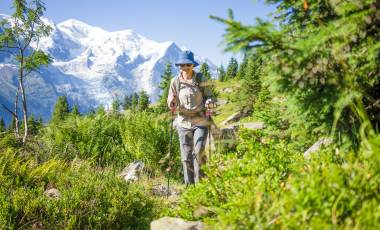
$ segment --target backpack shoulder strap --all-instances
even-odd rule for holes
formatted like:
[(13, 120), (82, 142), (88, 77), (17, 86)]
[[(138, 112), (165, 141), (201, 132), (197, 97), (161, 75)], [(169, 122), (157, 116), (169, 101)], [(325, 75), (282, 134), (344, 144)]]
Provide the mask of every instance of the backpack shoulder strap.
[(202, 73), (198, 72), (197, 71), (195, 78), (198, 88), (201, 90), (203, 98), (205, 96), (204, 93), (204, 88), (202, 84), (203, 80), (203, 76)]
[(174, 83), (175, 94), (177, 106), (179, 106), (179, 99), (180, 83), (181, 85), (180, 79), (178, 74), (174, 79), (173, 85)]
[(195, 78), (198, 85), (201, 84), (202, 80), (202, 76), (203, 77), (201, 73), (199, 72), (196, 73), (196, 78)]

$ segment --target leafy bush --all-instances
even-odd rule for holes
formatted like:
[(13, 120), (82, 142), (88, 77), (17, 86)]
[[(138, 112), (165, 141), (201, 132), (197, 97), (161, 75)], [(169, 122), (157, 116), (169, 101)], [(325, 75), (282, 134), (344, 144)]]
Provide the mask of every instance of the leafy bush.
[(93, 161), (99, 165), (105, 166), (112, 163), (115, 164), (124, 164), (130, 159), (127, 153), (125, 154), (122, 143), (119, 126), (119, 118), (110, 117), (104, 114), (98, 114), (94, 116), (76, 117), (78, 116), (69, 117), (65, 120), (59, 123), (53, 123), (51, 124), (43, 130), (43, 137), (42, 137), (50, 148), (50, 153), (57, 153), (62, 159), (71, 160), (77, 157), (84, 159), (88, 159)]
[[(135, 113), (127, 115), (120, 124), (121, 133), (121, 137), (127, 152), (128, 152), (132, 155), (134, 159), (143, 159), (147, 164), (153, 168), (161, 168), (158, 164), (159, 160), (165, 156), (168, 152), (170, 137), (170, 124), (167, 118), (159, 119), (153, 114), (143, 112), (141, 113)], [(179, 172), (180, 165), (179, 150), (179, 141), (174, 129), (172, 148), (172, 157), (176, 164), (176, 172)]]
[(275, 145), (278, 140), (274, 140), (266, 139), (265, 144), (261, 143), (263, 140), (263, 135), (246, 130), (241, 134), (244, 139), (238, 147), (239, 154), (221, 155), (215, 158), (208, 166), (205, 170), (208, 178), (199, 185), (186, 191), (182, 197), (182, 201), (178, 213), (187, 218), (194, 219), (192, 212), (199, 206), (205, 206), (209, 208), (214, 215), (210, 219), (206, 218), (205, 220), (211, 222), (218, 220), (218, 225), (226, 221), (233, 221), (235, 227), (242, 226), (240, 227), (249, 228), (259, 221), (257, 218), (253, 220), (250, 215), (251, 210), (255, 208), (254, 203), (257, 198), (264, 204), (263, 198), (269, 203), (272, 195), (278, 193), (277, 189), (293, 171), (299, 156), (283, 142)]
[(9, 132), (2, 134), (0, 137), (0, 150), (4, 150), (8, 148), (16, 148), (20, 146), (20, 142), (16, 139), (13, 133), (10, 133)]
[[(155, 171), (160, 168), (158, 161), (167, 154), (169, 142), (169, 122), (165, 119), (158, 120), (153, 113), (142, 112), (136, 112), (132, 113), (128, 113), (123, 116), (111, 115), (104, 113), (98, 113), (94, 115), (79, 117), (75, 116), (69, 117), (65, 120), (57, 124), (51, 124), (43, 131), (43, 138), (50, 149), (49, 155), (56, 152), (61, 159), (71, 160), (77, 157), (90, 160), (100, 166), (125, 167), (126, 164), (134, 160), (142, 159), (149, 169)], [(172, 154), (174, 157), (178, 156), (179, 147), (177, 135), (174, 135)], [(177, 161), (177, 172), (179, 172), (179, 160)]]
[[(379, 171), (380, 135), (371, 129), (368, 121), (363, 124), (361, 131), (362, 145), (358, 152), (337, 147), (335, 145), (313, 154), (311, 159), (306, 159), (297, 151), (298, 147), (277, 137), (269, 136), (262, 132), (244, 130), (241, 134), (241, 142), (238, 148), (238, 154), (222, 155), (217, 157), (208, 167), (206, 171), (208, 178), (199, 185), (186, 191), (182, 198), (178, 210), (173, 211), (171, 215), (178, 215), (190, 219), (202, 219), (218, 229), (238, 229), (297, 228), (301, 226), (308, 228), (376, 229), (376, 225), (380, 221), (379, 208), (379, 191), (380, 175)], [(201, 206), (205, 206), (209, 211), (208, 215), (201, 217), (194, 216), (194, 211)]]
[[(155, 204), (153, 200), (148, 197), (144, 189), (136, 185), (127, 185), (122, 178), (118, 178), (112, 169), (96, 168), (86, 161), (76, 160), (70, 163), (65, 163), (57, 159), (53, 159), (39, 164), (32, 158), (21, 157), (11, 149), (0, 154), (0, 185), (0, 228), (14, 229), (23, 228), (33, 228), (37, 227), (63, 229), (104, 228), (111, 229), (146, 229), (156, 214)], [(48, 188), (57, 188), (61, 194), (58, 198), (49, 198), (42, 193)]]

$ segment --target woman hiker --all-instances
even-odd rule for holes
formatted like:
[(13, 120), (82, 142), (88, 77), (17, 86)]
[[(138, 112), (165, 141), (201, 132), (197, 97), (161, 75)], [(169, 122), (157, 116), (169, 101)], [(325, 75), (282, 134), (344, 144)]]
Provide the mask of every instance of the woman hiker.
[(214, 99), (207, 81), (201, 73), (197, 73), (192, 69), (199, 65), (194, 59), (194, 54), (190, 51), (185, 51), (180, 56), (179, 60), (174, 64), (180, 68), (180, 74), (171, 80), (169, 91), (168, 100), (167, 100), (169, 108), (173, 111), (178, 107), (178, 114), (175, 121), (177, 131), (179, 135), (180, 145), (181, 159), (183, 167), (184, 181), (186, 185), (197, 183), (204, 175), (200, 168), (205, 162), (203, 153), (208, 133), (209, 121), (205, 115), (205, 111), (213, 107)]

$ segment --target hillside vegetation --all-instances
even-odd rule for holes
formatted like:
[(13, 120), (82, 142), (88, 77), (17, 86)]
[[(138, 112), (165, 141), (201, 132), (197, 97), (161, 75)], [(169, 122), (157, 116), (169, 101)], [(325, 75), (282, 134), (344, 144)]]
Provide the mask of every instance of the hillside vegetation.
[[(164, 216), (182, 217), (187, 220), (200, 220), (213, 229), (377, 229), (380, 221), (380, 137), (379, 133), (380, 113), (380, 2), (372, 0), (354, 0), (340, 1), (316, 0), (301, 1), (266, 0), (267, 4), (277, 4), (274, 22), (257, 19), (254, 25), (244, 25), (235, 20), (231, 10), (228, 18), (210, 17), (226, 25), (225, 42), (226, 50), (245, 53), (245, 57), (239, 64), (233, 57), (225, 71), (222, 65), (213, 90), (218, 96), (218, 106), (215, 110), (214, 121), (220, 130), (233, 129), (236, 136), (232, 141), (214, 136), (216, 147), (204, 168), (206, 176), (199, 184), (185, 188), (182, 184), (178, 137), (174, 135), (172, 165), (158, 163), (168, 152), (171, 120), (163, 96), (157, 104), (148, 106), (146, 95), (127, 97), (123, 103), (115, 101), (111, 110), (106, 112), (102, 107), (92, 113), (80, 115), (75, 107), (71, 108), (63, 98), (57, 102), (51, 121), (45, 124), (32, 117), (28, 121), (31, 136), (25, 144), (14, 135), (14, 126), (0, 127), (0, 228), (10, 229), (29, 228), (65, 228), (148, 229), (151, 220)], [(139, 182), (127, 183), (118, 175), (124, 167), (135, 160), (142, 160), (146, 165)], [(177, 197), (167, 199), (152, 192), (154, 186), (165, 183), (168, 177), (173, 187), (182, 193)], [(160, 86), (167, 95), (168, 83), (172, 77), (169, 62)], [(253, 129), (244, 128), (244, 122), (263, 122), (264, 127)], [(242, 112), (242, 118), (227, 124), (222, 121), (237, 112)], [(307, 150), (318, 140), (325, 143), (312, 152)], [(207, 76), (207, 66), (202, 65), (201, 72)], [(52, 195), (46, 194), (53, 189), (56, 193)], [(26, 127), (20, 123), (20, 132)]]

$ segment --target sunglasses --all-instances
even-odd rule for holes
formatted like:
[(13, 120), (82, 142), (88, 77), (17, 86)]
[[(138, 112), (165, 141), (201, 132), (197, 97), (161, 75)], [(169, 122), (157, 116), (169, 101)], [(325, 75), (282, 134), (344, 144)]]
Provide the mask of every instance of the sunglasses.
[(186, 67), (184, 66), (189, 67), (190, 67), (194, 64), (179, 64), (180, 67)]

